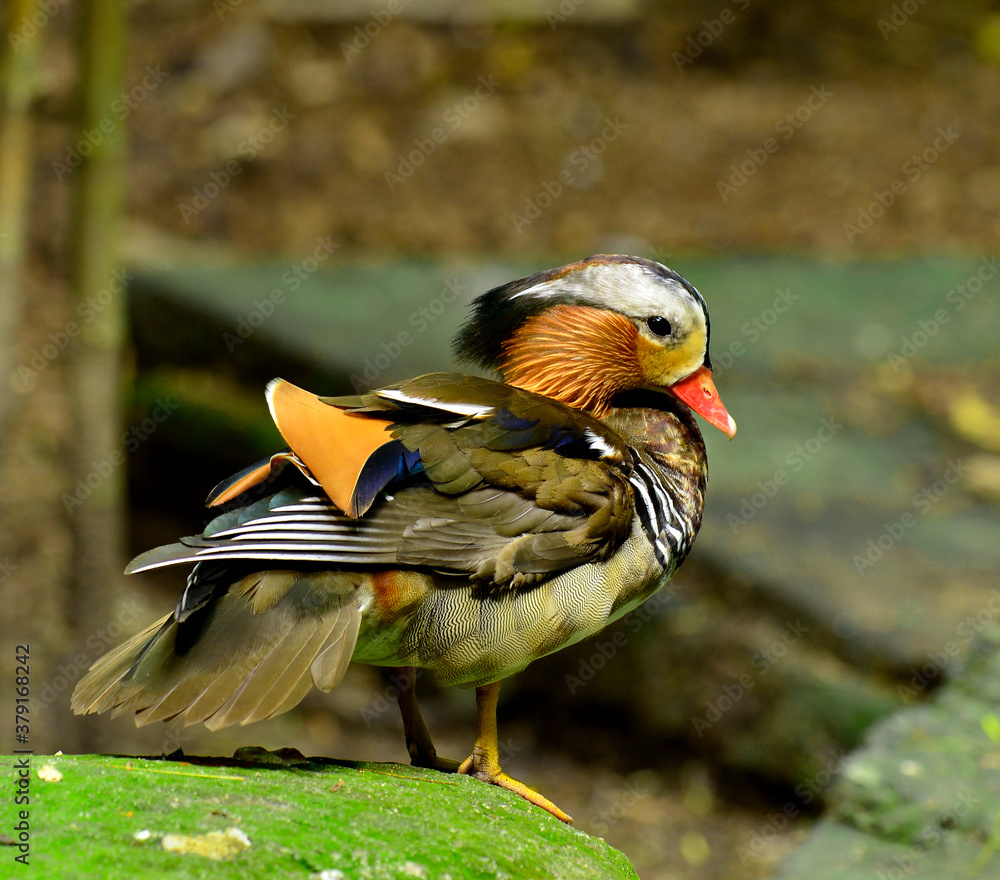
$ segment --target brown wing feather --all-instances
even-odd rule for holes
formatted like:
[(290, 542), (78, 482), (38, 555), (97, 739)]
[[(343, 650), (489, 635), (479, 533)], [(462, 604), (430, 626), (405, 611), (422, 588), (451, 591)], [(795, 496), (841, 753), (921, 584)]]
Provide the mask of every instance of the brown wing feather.
[[(132, 571), (186, 560), (272, 558), (347, 567), (401, 565), (470, 575), (499, 589), (529, 586), (583, 562), (608, 558), (628, 535), (635, 504), (628, 478), (627, 448), (619, 436), (596, 420), (534, 394), (483, 379), (431, 374), (362, 398), (321, 399), (278, 379), (267, 392), (274, 419), (295, 453), (288, 459), (322, 485), (343, 517), (319, 500), (309, 500), (306, 507), (288, 503), (295, 495), (261, 499), (216, 521), (201, 535), (144, 555), (132, 564)], [(350, 503), (364, 473), (364, 479), (390, 487), (369, 496), (374, 506), (359, 518)], [(370, 465), (379, 450), (392, 452), (373, 478)], [(392, 484), (400, 465), (410, 469), (405, 480)], [(343, 407), (360, 407), (360, 412), (345, 412)], [(255, 480), (263, 468), (248, 473)]]
[(436, 491), (402, 490), (395, 495), (392, 514), (408, 513), (412, 524), (401, 534), (396, 559), (403, 564), (463, 570), (498, 587), (527, 587), (556, 573), (589, 560), (607, 558), (629, 534), (635, 499), (623, 473), (601, 461), (567, 458), (551, 450), (534, 447), (510, 451), (489, 450), (480, 444), (478, 424), (454, 429), (431, 425), (397, 428), (397, 437), (407, 448), (419, 449), (425, 470)]

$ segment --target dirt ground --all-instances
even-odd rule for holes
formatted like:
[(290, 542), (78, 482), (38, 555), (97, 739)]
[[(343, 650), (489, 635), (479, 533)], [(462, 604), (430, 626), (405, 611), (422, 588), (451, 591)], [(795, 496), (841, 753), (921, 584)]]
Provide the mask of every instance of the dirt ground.
[[(989, 61), (987, 13), (972, 3), (948, 11), (924, 6), (893, 31), (890, 4), (774, 5), (766, 9), (735, 0), (728, 25), (713, 8), (662, 10), (597, 26), (569, 17), (459, 25), (396, 18), (379, 27), (369, 15), (342, 23), (274, 16), (254, 2), (206, 5), (147, 2), (135, 6), (127, 120), (131, 139), (129, 211), (136, 223), (170, 235), (259, 255), (311, 250), (318, 236), (330, 235), (345, 255), (581, 253), (617, 249), (669, 256), (695, 252), (798, 251), (839, 258), (919, 253), (981, 253), (1000, 235), (1000, 67)], [(42, 176), (54, 184), (53, 161), (70, 161), (82, 139), (67, 117), (74, 67), (68, 58), (52, 57), (48, 107), (55, 122)]]

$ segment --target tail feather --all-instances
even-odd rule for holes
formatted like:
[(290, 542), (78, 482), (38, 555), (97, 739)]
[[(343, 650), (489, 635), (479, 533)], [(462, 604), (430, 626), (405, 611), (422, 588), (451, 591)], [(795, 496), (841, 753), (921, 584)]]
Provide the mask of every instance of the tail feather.
[(124, 574), (132, 574), (168, 565), (198, 561), (197, 552), (198, 548), (178, 542), (153, 548), (140, 554), (130, 561), (125, 569)]
[(341, 622), (344, 624), (331, 633), (323, 649), (313, 662), (311, 668), (312, 677), (318, 689), (324, 692), (328, 692), (341, 682), (348, 668), (359, 633), (362, 615), (353, 615)]
[(71, 704), (77, 714), (111, 711), (116, 715), (135, 712), (137, 725), (180, 717), (188, 724), (203, 722), (212, 730), (236, 723), (246, 724), (284, 712), (299, 702), (313, 684), (328, 690), (341, 679), (356, 645), (362, 615), (356, 595), (361, 576), (346, 572), (304, 572), (270, 571), (253, 573), (221, 590), (182, 622), (169, 615), (97, 661), (75, 689)]
[(119, 684), (133, 666), (141, 653), (158, 638), (157, 634), (169, 625), (173, 615), (167, 615), (97, 660), (78, 684), (71, 697), (71, 708), (75, 714), (101, 713), (115, 709), (114, 716), (120, 715), (125, 710), (117, 710), (116, 692)]
[(312, 684), (309, 668), (325, 641), (331, 627), (336, 625), (339, 615), (328, 615), (324, 620), (313, 623), (303, 622), (290, 629), (253, 672), (212, 717), (208, 725), (211, 730), (234, 723), (247, 724), (270, 717), (288, 695), (301, 691), (296, 702), (301, 698)]

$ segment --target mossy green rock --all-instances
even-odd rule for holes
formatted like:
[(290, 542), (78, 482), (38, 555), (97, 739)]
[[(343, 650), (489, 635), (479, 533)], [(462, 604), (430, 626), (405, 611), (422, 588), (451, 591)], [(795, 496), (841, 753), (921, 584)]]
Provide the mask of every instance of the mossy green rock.
[[(791, 880), (842, 880), (924, 878), (931, 880), (1000, 877), (1000, 716), (1000, 627), (993, 626), (980, 634), (962, 675), (938, 691), (931, 700), (899, 712), (877, 724), (869, 733), (865, 747), (852, 754), (829, 795), (829, 810), (808, 841), (783, 864), (777, 876)], [(915, 698), (922, 685), (918, 675), (900, 690)]]
[[(559, 878), (612, 880), (637, 877), (626, 857), (603, 842), (564, 824), (515, 795), (475, 780), (401, 765), (306, 760), (272, 765), (258, 756), (249, 761), (192, 759), (185, 762), (87, 755), (31, 757), (31, 875), (69, 879), (151, 877), (190, 878), (387, 878)], [(178, 843), (173, 836), (201, 839), (201, 843), (236, 842), (222, 858), (165, 849)], [(60, 781), (45, 781), (37, 772), (49, 764), (63, 776)], [(3, 756), (7, 779), (12, 777), (15, 758)]]

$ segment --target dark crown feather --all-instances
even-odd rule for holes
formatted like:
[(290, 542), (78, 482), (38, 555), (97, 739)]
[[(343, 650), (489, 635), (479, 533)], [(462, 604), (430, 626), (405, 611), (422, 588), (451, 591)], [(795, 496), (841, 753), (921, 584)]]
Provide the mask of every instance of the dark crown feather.
[(452, 343), (454, 355), (462, 362), (468, 362), (489, 370), (498, 370), (501, 361), (503, 344), (524, 320), (551, 307), (551, 301), (528, 297), (512, 299), (514, 294), (555, 277), (560, 270), (546, 270), (494, 288), (479, 296), (472, 304), (472, 311)]

